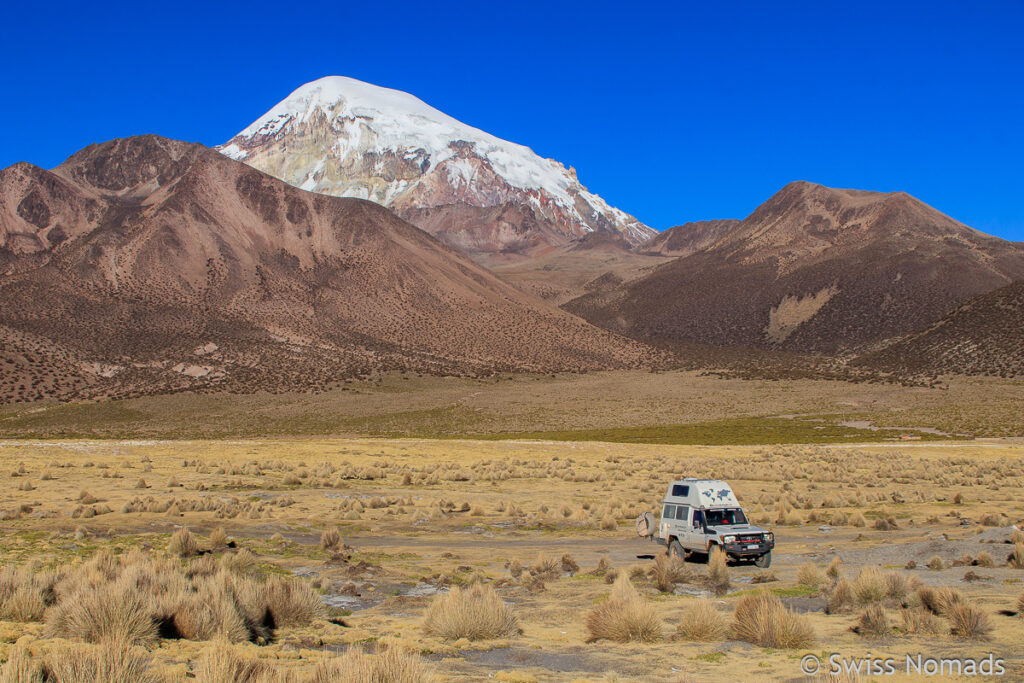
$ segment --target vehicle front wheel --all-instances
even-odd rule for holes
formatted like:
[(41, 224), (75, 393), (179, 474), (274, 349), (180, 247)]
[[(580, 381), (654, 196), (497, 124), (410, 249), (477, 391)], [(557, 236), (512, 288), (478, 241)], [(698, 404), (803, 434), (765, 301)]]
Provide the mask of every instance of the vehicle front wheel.
[(759, 556), (754, 561), (755, 565), (760, 568), (768, 568), (771, 566), (772, 556), (771, 550), (763, 555)]
[(669, 544), (668, 548), (668, 552), (670, 556), (676, 557), (680, 559), (685, 559), (685, 552), (678, 540), (672, 540)]

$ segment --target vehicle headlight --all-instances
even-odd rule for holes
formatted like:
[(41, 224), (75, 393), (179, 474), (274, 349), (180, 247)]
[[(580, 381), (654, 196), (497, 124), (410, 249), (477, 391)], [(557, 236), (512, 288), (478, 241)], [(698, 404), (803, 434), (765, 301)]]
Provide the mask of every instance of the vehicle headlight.
[(731, 543), (735, 542), (736, 538), (734, 535), (728, 535), (723, 537), (723, 541), (726, 543)]
[(774, 540), (774, 534), (771, 532), (765, 533), (765, 537), (766, 541), (771, 542), (775, 541)]

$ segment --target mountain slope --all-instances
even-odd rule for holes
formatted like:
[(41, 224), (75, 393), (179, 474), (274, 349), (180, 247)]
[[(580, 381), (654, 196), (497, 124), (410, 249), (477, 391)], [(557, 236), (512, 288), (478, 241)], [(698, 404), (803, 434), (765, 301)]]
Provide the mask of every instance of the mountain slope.
[(726, 236), (742, 222), (734, 219), (715, 220), (692, 222), (672, 227), (635, 246), (637, 252), (647, 254), (680, 257), (708, 249), (720, 239)]
[[(89, 146), (50, 172), (21, 163), (0, 172), (0, 331), (9, 367), (29, 368), (24, 356), (53, 358), (60, 376), (77, 367), (78, 385), (102, 386), (114, 391), (150, 391), (209, 385), (235, 390), (317, 387), (332, 381), (395, 368), (455, 374), (517, 369), (547, 371), (630, 366), (643, 362), (646, 350), (516, 291), (479, 266), (373, 202), (306, 193), (204, 147), (149, 135)], [(39, 381), (46, 386), (61, 379), (47, 376)]]
[(996, 375), (1006, 377), (1024, 377), (1024, 279), (970, 299), (922, 331), (885, 344), (880, 348), (855, 359), (852, 364), (906, 374), (955, 374)]
[(881, 193), (834, 189), (799, 181), (789, 184), (737, 225), (718, 236), (704, 249), (676, 259), (635, 280), (592, 291), (563, 306), (598, 325), (639, 338), (831, 353), (919, 330), (966, 299), (1024, 277), (1024, 244), (1006, 242), (970, 229), (904, 193)]
[(567, 243), (590, 232), (612, 232), (634, 245), (655, 234), (653, 230), (588, 191), (579, 183), (574, 170), (535, 155), (529, 148), (505, 141), (453, 119), (411, 95), (335, 75), (305, 84), (218, 149), (227, 155), (303, 189), (330, 195), (369, 199), (387, 207), (456, 248), (478, 257), (531, 254)]

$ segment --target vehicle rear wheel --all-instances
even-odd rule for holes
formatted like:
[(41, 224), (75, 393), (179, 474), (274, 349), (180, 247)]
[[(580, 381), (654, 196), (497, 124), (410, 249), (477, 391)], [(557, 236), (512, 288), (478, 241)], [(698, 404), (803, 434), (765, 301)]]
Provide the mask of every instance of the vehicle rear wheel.
[(668, 548), (668, 552), (670, 556), (676, 557), (680, 559), (685, 559), (686, 553), (681, 545), (678, 540), (673, 539), (669, 544)]
[(771, 550), (763, 555), (759, 556), (754, 561), (755, 565), (760, 568), (768, 568), (771, 566), (772, 556)]

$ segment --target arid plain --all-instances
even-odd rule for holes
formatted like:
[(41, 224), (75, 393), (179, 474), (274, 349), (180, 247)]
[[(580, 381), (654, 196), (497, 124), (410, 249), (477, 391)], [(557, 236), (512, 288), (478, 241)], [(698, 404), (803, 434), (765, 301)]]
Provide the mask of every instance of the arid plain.
[[(367, 438), (84, 439), (8, 440), (0, 444), (6, 486), (1, 498), (0, 642), (7, 664), (4, 681), (56, 661), (111, 661), (104, 630), (121, 629), (120, 651), (112, 659), (133, 668), (135, 680), (356, 680), (399, 670), (401, 680), (804, 680), (799, 661), (805, 655), (894, 656), (901, 672), (905, 655), (985, 658), (990, 653), (1004, 662), (1010, 680), (1024, 675), (1024, 536), (1011, 526), (1024, 523), (1024, 445), (1011, 439), (963, 440), (915, 430), (912, 442), (887, 433), (854, 428), (834, 444), (700, 446), (609, 442), (596, 440)], [(768, 570), (746, 565), (670, 563), (659, 546), (636, 537), (632, 522), (640, 512), (657, 509), (668, 480), (685, 476), (721, 478), (731, 482), (754, 522), (773, 528), (778, 539), (775, 560)], [(898, 387), (864, 387), (877, 406), (886, 392), (919, 391)], [(525, 424), (528, 429), (558, 429), (558, 414)], [(755, 385), (715, 378), (723, 401), (728, 387)], [(132, 605), (143, 623), (123, 624)], [(504, 386), (523, 387), (538, 380), (515, 378)], [(604, 419), (590, 428), (622, 426)], [(882, 433), (873, 443), (854, 437)], [(931, 413), (917, 405), (915, 421)]]

